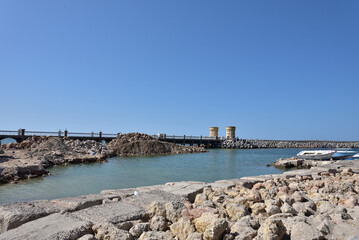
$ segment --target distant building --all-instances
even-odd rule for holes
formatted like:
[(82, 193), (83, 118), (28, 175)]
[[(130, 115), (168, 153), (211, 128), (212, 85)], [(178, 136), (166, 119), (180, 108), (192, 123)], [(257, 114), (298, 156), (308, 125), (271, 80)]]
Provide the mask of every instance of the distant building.
[(232, 140), (235, 139), (235, 131), (236, 127), (234, 126), (227, 126), (226, 129), (226, 139)]
[(210, 137), (218, 137), (218, 127), (211, 127), (209, 128), (210, 130)]

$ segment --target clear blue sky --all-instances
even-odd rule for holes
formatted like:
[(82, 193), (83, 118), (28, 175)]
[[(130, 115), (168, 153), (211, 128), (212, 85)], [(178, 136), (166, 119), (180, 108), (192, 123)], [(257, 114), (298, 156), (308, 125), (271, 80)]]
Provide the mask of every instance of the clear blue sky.
[(312, 139), (359, 140), (359, 1), (302, 0), (294, 1), (238, 1), (185, 0), (117, 1), (26, 1), (0, 0), (0, 129), (57, 130), (66, 128), (73, 131), (133, 132), (208, 135), (208, 126), (220, 126), (220, 135), (225, 135), (225, 125), (237, 125), (237, 136), (244, 138), (273, 139)]

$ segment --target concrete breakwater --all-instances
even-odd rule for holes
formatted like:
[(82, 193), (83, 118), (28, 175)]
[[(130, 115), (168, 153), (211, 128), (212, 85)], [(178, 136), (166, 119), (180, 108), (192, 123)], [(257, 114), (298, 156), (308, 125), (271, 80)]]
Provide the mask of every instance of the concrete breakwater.
[(282, 140), (268, 140), (246, 139), (240, 139), (238, 140), (224, 140), (218, 143), (217, 147), (222, 148), (250, 149), (261, 148), (359, 148), (359, 141), (304, 141)]
[(320, 167), (314, 167), (309, 170), (298, 170), (276, 175), (266, 175), (219, 181), (213, 183), (195, 182), (177, 182), (160, 185), (130, 189), (104, 190), (101, 193), (70, 198), (7, 204), (0, 205), (0, 239), (124, 239), (128, 240), (135, 239), (149, 240), (154, 239), (214, 239), (292, 239), (356, 239), (359, 235), (359, 208), (358, 204), (359, 182), (359, 161), (339, 161)]

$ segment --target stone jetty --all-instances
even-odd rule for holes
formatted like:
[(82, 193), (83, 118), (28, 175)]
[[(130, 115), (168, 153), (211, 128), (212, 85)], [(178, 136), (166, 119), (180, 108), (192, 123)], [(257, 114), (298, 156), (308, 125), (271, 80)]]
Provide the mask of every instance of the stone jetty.
[(355, 141), (326, 141), (304, 141), (282, 140), (268, 140), (246, 139), (240, 139), (236, 140), (227, 140), (221, 141), (217, 147), (220, 148), (229, 148), (244, 149), (267, 148), (359, 148), (359, 142)]
[(311, 169), (291, 171), (275, 175), (266, 175), (219, 181), (213, 183), (195, 182), (176, 182), (159, 185), (129, 189), (105, 190), (98, 194), (51, 200), (25, 202), (0, 205), (0, 240), (21, 239), (121, 239), (128, 240), (137, 239), (144, 240), (165, 239), (192, 240), (269, 239), (289, 239), (294, 240), (317, 239), (359, 239), (359, 161), (340, 161)]

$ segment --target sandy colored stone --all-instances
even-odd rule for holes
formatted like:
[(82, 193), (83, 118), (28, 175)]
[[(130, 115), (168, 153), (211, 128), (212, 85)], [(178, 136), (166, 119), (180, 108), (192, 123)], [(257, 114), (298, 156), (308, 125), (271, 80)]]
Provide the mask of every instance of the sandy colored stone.
[(282, 240), (284, 236), (286, 233), (286, 229), (284, 226), (282, 221), (277, 219), (269, 219), (264, 222), (264, 223), (258, 230), (258, 239), (265, 240)]
[(10, 230), (0, 235), (0, 240), (8, 240), (31, 239), (42, 240), (73, 239), (77, 239), (87, 234), (91, 234), (92, 232), (91, 228), (92, 224), (90, 222), (81, 220), (77, 218), (71, 214), (62, 214), (56, 213), (24, 224), (15, 229)]
[(194, 223), (196, 228), (198, 232), (204, 233), (207, 227), (208, 226), (216, 220), (218, 219), (218, 215), (213, 214), (213, 213), (208, 212), (203, 214), (202, 215), (202, 216), (194, 220)]
[(239, 219), (244, 216), (248, 215), (249, 213), (242, 205), (238, 204), (235, 204), (231, 203), (233, 204), (228, 204), (226, 207), (226, 211), (228, 215), (231, 219), (233, 221), (235, 221)]
[(154, 231), (166, 231), (168, 227), (166, 219), (162, 216), (155, 216), (151, 218), (150, 223), (150, 229)]
[(191, 223), (188, 217), (181, 217), (177, 222), (173, 223), (170, 227), (171, 232), (173, 237), (176, 237), (180, 240), (186, 240), (187, 238), (190, 234), (195, 232), (195, 228), (194, 227)]
[(217, 219), (209, 225), (207, 226), (205, 231), (203, 234), (203, 239), (206, 240), (218, 240), (222, 239), (223, 234), (227, 231), (228, 226), (228, 222), (223, 218), (218, 218), (220, 219)]
[(142, 234), (139, 239), (140, 240), (169, 240), (174, 239), (170, 236), (172, 235), (168, 232), (159, 232), (150, 231), (142, 233)]

